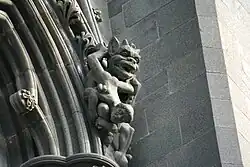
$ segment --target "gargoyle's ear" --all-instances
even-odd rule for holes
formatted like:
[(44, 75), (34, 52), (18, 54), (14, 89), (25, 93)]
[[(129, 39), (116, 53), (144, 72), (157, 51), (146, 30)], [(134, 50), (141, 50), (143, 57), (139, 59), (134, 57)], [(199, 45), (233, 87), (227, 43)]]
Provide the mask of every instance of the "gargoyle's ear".
[(138, 55), (140, 53), (140, 49), (135, 49), (135, 51)]
[(112, 38), (109, 43), (108, 47), (108, 51), (110, 55), (112, 55), (118, 52), (120, 46), (120, 42), (119, 41), (116, 37), (112, 37)]

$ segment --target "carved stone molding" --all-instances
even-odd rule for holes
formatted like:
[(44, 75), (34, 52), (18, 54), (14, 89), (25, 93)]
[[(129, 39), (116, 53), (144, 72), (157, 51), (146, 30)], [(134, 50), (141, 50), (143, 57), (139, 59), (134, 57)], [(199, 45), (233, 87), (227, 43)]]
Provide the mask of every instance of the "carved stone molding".
[[(74, 167), (78, 165), (93, 167), (127, 167), (131, 155), (127, 154), (135, 130), (129, 125), (134, 117), (133, 103), (140, 88), (140, 84), (136, 77), (140, 60), (139, 50), (125, 39), (121, 42), (114, 37), (108, 44), (104, 43), (97, 24), (102, 20), (100, 11), (92, 8), (90, 0), (38, 0), (12, 1), (0, 1), (0, 38), (1, 42), (0, 49), (1, 54), (0, 63), (1, 67), (0, 76), (3, 80), (1, 84), (0, 91), (3, 95), (0, 99), (4, 107), (2, 113), (9, 115), (8, 120), (13, 130), (11, 136), (6, 136), (6, 141), (15, 136), (16, 141), (10, 147), (18, 150), (10, 150), (9, 165), (13, 166), (32, 167), (38, 165), (44, 166), (49, 165)], [(9, 129), (3, 129), (7, 135)], [(19, 154), (18, 159), (14, 156)]]
[(80, 166), (87, 167), (119, 167), (118, 164), (104, 156), (98, 154), (94, 154), (92, 153), (90, 154), (76, 154), (68, 157), (60, 156), (56, 156), (50, 155), (42, 156), (32, 159), (25, 163), (20, 166), (23, 167), (33, 167), (37, 166), (41, 167), (45, 167), (49, 166), (54, 167), (76, 167)]

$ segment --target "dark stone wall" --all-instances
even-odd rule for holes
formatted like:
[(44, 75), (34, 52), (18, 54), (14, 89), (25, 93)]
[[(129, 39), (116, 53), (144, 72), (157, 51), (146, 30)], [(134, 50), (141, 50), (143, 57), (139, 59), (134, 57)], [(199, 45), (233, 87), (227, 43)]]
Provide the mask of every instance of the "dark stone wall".
[(213, 118), (211, 102), (205, 65), (200, 31), (196, 9), (194, 0), (110, 0), (108, 3), (109, 14), (112, 32), (116, 36), (121, 40), (127, 38), (136, 44), (141, 50), (142, 60), (140, 64), (140, 69), (139, 78), (142, 84), (142, 88), (137, 100), (135, 118), (133, 125), (136, 130), (132, 145), (132, 149), (133, 159), (130, 165), (133, 167), (161, 167), (217, 167), (221, 166)]

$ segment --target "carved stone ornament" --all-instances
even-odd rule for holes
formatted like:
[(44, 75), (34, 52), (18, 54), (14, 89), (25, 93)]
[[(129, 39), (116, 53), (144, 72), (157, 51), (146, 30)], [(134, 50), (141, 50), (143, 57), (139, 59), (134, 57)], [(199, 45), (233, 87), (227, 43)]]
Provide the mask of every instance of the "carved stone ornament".
[(23, 89), (21, 91), (21, 95), (24, 101), (25, 108), (29, 111), (32, 111), (35, 107), (37, 104), (34, 94), (33, 96), (30, 91)]
[(93, 9), (93, 13), (94, 11), (95, 18), (98, 23), (101, 22), (102, 22), (102, 18), (101, 14), (102, 14), (101, 10), (97, 9)]
[[(135, 74), (138, 70), (139, 66), (138, 65), (140, 61), (139, 49), (136, 49), (134, 44), (131, 44), (126, 40), (120, 43), (114, 36), (110, 42), (107, 48), (101, 44), (96, 46), (96, 50), (89, 54), (88, 57), (89, 72), (87, 76), (87, 88), (85, 91), (85, 96), (88, 102), (88, 111), (91, 119), (100, 133), (101, 139), (104, 146), (104, 154), (115, 160), (121, 167), (124, 167), (128, 165), (128, 160), (132, 157), (126, 154), (130, 145), (134, 131), (134, 130), (129, 124), (133, 119), (134, 113), (133, 104), (140, 87), (140, 84), (136, 78)], [(118, 140), (114, 140), (114, 138), (118, 138)]]
[[(49, 166), (58, 167), (127, 167), (129, 161), (132, 157), (128, 152), (135, 129), (129, 125), (134, 118), (134, 103), (141, 85), (135, 76), (139, 68), (140, 58), (140, 50), (127, 40), (119, 41), (115, 36), (107, 43), (102, 41), (107, 41), (100, 32), (98, 22), (102, 21), (101, 13), (91, 0), (21, 0), (17, 1), (11, 0), (0, 1), (0, 37), (1, 41), (0, 50), (0, 100), (1, 108), (0, 113), (2, 118), (0, 123), (1, 127), (1, 134), (4, 139), (3, 149), (7, 154), (2, 157), (4, 166), (23, 167), (45, 167)], [(7, 122), (8, 126), (2, 125)]]

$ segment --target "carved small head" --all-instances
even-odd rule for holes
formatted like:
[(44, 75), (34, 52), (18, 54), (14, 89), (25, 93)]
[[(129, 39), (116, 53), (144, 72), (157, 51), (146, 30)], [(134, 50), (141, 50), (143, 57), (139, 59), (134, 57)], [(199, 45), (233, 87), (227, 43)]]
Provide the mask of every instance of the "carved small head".
[(111, 112), (110, 121), (114, 123), (121, 123), (126, 122), (124, 123), (129, 123), (133, 120), (134, 114), (134, 110), (132, 106), (128, 104), (122, 103), (117, 104), (116, 106), (111, 108)]
[(108, 69), (111, 74), (115, 76), (119, 79), (124, 81), (135, 76), (136, 71), (138, 71), (139, 67), (139, 63), (141, 58), (139, 54), (140, 50), (136, 48), (134, 44), (129, 44), (129, 43), (126, 39), (124, 40), (120, 43), (116, 37), (113, 37), (109, 43), (108, 48), (108, 52), (109, 56), (108, 61)]

